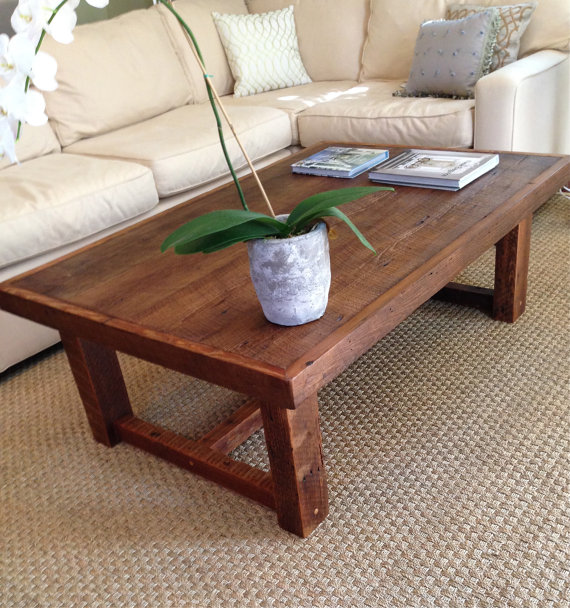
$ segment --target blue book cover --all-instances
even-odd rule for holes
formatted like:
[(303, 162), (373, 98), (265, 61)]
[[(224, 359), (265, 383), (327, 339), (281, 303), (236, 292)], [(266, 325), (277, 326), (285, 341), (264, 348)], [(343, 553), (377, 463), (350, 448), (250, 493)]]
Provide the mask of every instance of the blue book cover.
[(388, 158), (389, 152), (383, 149), (331, 146), (291, 165), (293, 173), (344, 178), (352, 178), (370, 169)]

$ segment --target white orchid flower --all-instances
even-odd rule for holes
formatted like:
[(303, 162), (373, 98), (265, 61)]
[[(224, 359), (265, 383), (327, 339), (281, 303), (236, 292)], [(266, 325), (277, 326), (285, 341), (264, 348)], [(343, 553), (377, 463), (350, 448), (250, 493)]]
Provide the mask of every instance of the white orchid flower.
[[(77, 21), (75, 10), (79, 4), (79, 0), (70, 0), (58, 8), (61, 0), (20, 0), (11, 18), (11, 23), (15, 32), (25, 34), (35, 43), (39, 41), (43, 29), (58, 42), (66, 44), (70, 43), (73, 39), (72, 31)], [(54, 15), (56, 8), (58, 12)]]
[[(57, 41), (63, 44), (70, 44), (73, 40), (73, 36), (72, 31), (76, 25), (77, 21), (77, 16), (75, 10), (79, 4), (79, 0), (68, 0), (68, 2), (59, 10), (57, 14), (48, 25), (47, 21), (44, 27), (45, 31)], [(43, 5), (48, 7), (56, 3), (55, 9), (58, 3), (51, 0), (41, 0)]]
[(46, 53), (40, 51), (36, 55), (34, 43), (24, 34), (18, 34), (9, 39), (4, 33), (0, 38), (0, 75), (7, 83), (19, 73), (30, 78), (35, 86), (41, 90), (51, 91), (58, 87), (55, 78), (57, 67), (55, 59)]
[(45, 112), (45, 108), (46, 106), (44, 96), (39, 92), (34, 90), (30, 90), (25, 94), (23, 118), (22, 122), (34, 126), (40, 126), (47, 123), (48, 118)]
[(7, 156), (11, 162), (17, 162), (15, 150), (17, 122), (5, 115), (2, 115), (2, 112), (0, 108), (0, 158)]
[(7, 34), (0, 34), (0, 77), (6, 82), (10, 81), (17, 71), (14, 58), (12, 56), (12, 52), (10, 45), (11, 40)]
[(4, 33), (0, 38), (0, 75), (7, 83), (18, 74), (23, 74), (28, 75), (31, 70), (35, 54), (35, 47), (33, 42), (24, 34), (18, 34), (9, 39)]
[(47, 116), (45, 113), (45, 100), (42, 94), (38, 91), (31, 89), (25, 91), (25, 76), (18, 73), (7, 85), (0, 89), (0, 114), (6, 116), (10, 119), (35, 126), (39, 126), (47, 123)]
[[(11, 18), (11, 23), (16, 35), (10, 38), (5, 34), (0, 34), (0, 78), (8, 84), (0, 88), (0, 157), (6, 155), (15, 163), (15, 143), (20, 126), (25, 123), (35, 126), (44, 125), (48, 118), (45, 112), (45, 99), (39, 91), (29, 87), (30, 81), (37, 89), (49, 91), (57, 88), (56, 76), (57, 64), (54, 58), (39, 50), (44, 32), (60, 43), (67, 44), (73, 41), (73, 30), (77, 22), (76, 10), (80, 0), (68, 0), (62, 3), (61, 0), (20, 0)], [(102, 8), (108, 5), (109, 0), (85, 0), (93, 7)]]
[(34, 13), (32, 3), (30, 0), (19, 0), (19, 2), (11, 17), (11, 24), (13, 29), (17, 34), (24, 33), (36, 44), (39, 40), (43, 27), (38, 21), (37, 17)]
[(58, 85), (55, 77), (57, 69), (57, 62), (52, 56), (44, 52), (40, 51), (35, 55), (29, 75), (36, 88), (43, 91), (52, 91), (56, 89)]

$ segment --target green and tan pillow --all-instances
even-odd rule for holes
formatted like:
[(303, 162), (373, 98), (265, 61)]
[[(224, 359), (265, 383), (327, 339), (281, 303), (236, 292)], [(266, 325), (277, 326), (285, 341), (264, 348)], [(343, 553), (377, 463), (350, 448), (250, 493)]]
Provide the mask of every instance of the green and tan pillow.
[(234, 96), (240, 97), (277, 89), (310, 83), (311, 80), (303, 65), (299, 50), (292, 5), (283, 9), (266, 13), (242, 15), (212, 13), (222, 43), (235, 81)]
[(476, 81), (489, 72), (499, 24), (498, 11), (492, 7), (485, 10), (459, 20), (438, 20), (425, 22), (420, 27), (415, 46), (413, 61), (408, 80), (403, 89), (394, 93), (398, 96), (411, 97), (431, 96), (436, 97), (473, 98)]
[[(499, 13), (500, 21), (494, 53), (491, 66), (491, 72), (517, 60), (521, 38), (527, 27), (537, 4), (536, 2), (527, 2), (520, 4), (505, 6), (493, 6)], [(485, 10), (489, 7), (469, 4), (451, 4), (447, 10), (447, 19), (454, 20), (466, 17)]]

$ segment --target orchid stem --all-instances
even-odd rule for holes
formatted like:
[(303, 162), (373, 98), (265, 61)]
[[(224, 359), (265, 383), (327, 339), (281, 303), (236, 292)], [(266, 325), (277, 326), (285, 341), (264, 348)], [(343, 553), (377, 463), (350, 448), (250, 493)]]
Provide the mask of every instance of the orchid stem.
[(224, 140), (222, 124), (217, 109), (216, 104), (217, 104), (233, 134), (252, 173), (259, 189), (272, 217), (276, 217), (270, 202), (251, 160), (239, 138), (235, 129), (222, 103), (220, 98), (211, 81), (211, 76), (207, 73), (202, 55), (198, 44), (191, 30), (180, 15), (172, 6), (169, 0), (157, 0), (162, 4), (174, 15), (190, 39), (191, 43), (190, 47), (198, 63), (204, 77), (209, 99), (216, 121), (220, 140), (225, 159), (239, 194), (242, 205), (246, 211), (248, 209), (242, 189), (228, 154)]

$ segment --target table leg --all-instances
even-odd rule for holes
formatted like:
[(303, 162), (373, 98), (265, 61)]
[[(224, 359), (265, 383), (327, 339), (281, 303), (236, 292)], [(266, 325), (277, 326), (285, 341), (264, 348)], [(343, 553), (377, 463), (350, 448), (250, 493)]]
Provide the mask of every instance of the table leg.
[(261, 403), (261, 410), (274, 487), (275, 500), (279, 523), (282, 528), (305, 538), (328, 516), (328, 493), (322, 451), (317, 394), (296, 405), (296, 409), (286, 409), (280, 404), (265, 402)]
[(527, 217), (496, 244), (495, 280), (493, 302), (493, 319), (513, 323), (523, 314), (526, 305), (527, 279), (529, 261), (532, 214)]
[(108, 446), (112, 446), (120, 442), (120, 437), (114, 425), (115, 421), (125, 415), (132, 415), (132, 411), (123, 377), (115, 351), (104, 346), (66, 334), (62, 333), (62, 340), (87, 416), (95, 440)]

